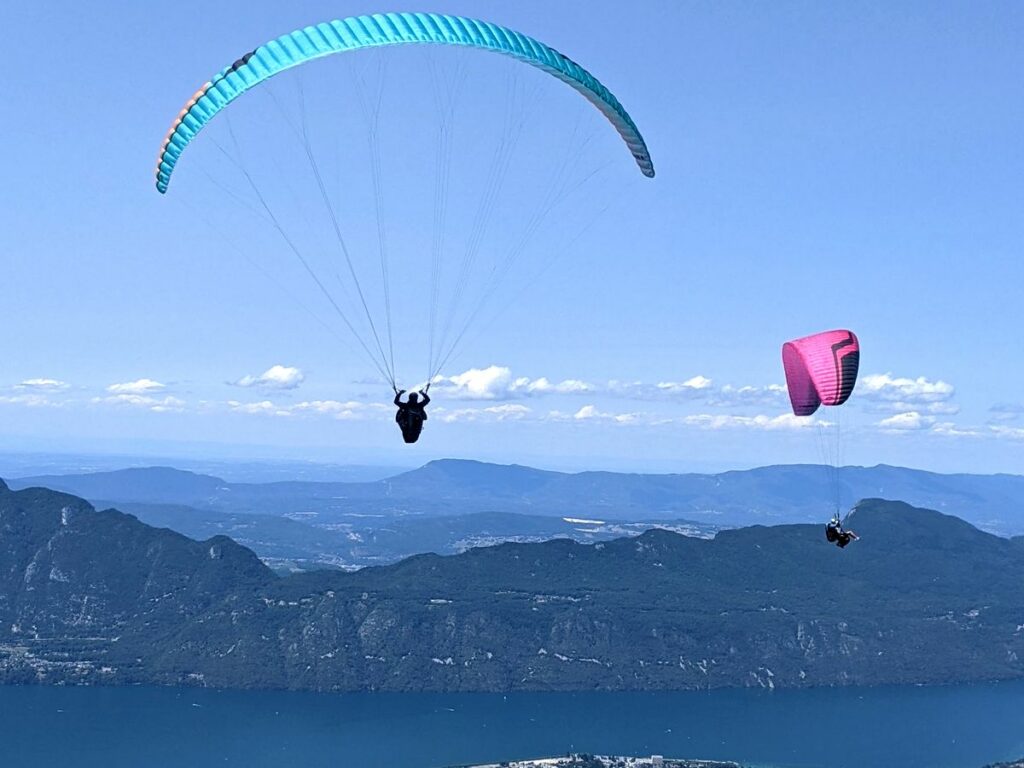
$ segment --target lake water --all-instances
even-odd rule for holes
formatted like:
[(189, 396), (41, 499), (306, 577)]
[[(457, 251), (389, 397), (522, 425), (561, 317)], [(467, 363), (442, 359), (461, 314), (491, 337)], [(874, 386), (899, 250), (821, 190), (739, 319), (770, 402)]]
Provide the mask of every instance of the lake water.
[(324, 694), (135, 688), (0, 687), (0, 767), (61, 766), (108, 768), (148, 766), (305, 766), (415, 768), (561, 754), (569, 750), (603, 753), (732, 759), (748, 765), (799, 768), (979, 768), (987, 762), (1024, 757), (1024, 685), (1024, 681), (987, 685), (768, 692), (739, 690), (703, 693), (465, 694)]

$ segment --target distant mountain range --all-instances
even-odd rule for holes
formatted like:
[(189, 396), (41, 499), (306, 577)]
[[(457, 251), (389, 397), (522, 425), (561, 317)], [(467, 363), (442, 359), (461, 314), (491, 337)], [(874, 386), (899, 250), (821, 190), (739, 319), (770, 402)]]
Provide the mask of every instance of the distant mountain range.
[(199, 542), (112, 510), (101, 512), (79, 498), (41, 488), (12, 492), (0, 482), (0, 682), (146, 683), (332, 690), (489, 690), (691, 689), (730, 686), (786, 687), (820, 685), (953, 682), (1024, 677), (1024, 538), (1006, 539), (987, 534), (956, 518), (894, 502), (862, 501), (849, 520), (863, 539), (843, 551), (825, 543), (819, 525), (752, 526), (701, 540), (662, 530), (590, 545), (565, 540), (475, 548), (455, 556), (420, 555), (389, 566), (277, 576), (249, 550), (221, 535)]
[(95, 453), (89, 454), (61, 453), (48, 453), (25, 451), (13, 452), (0, 450), (0, 478), (95, 473), (132, 467), (171, 466), (201, 474), (214, 475), (233, 482), (251, 482), (256, 483), (292, 480), (323, 482), (369, 482), (393, 476), (410, 469), (409, 465), (399, 466), (356, 464), (342, 464), (297, 460), (219, 459), (146, 457), (137, 455)]
[[(788, 465), (712, 474), (653, 475), (586, 472), (572, 474), (460, 460), (439, 460), (415, 470), (374, 482), (312, 482), (230, 483), (216, 477), (166, 468), (129, 469), (78, 475), (33, 476), (8, 481), (13, 489), (36, 485), (74, 493), (88, 499), (120, 503), (170, 504), (223, 512), (291, 516), (321, 524), (348, 522), (352, 515), (397, 515), (445, 516), (487, 512), (630, 521), (684, 519), (719, 526), (790, 522), (821, 522), (830, 516), (835, 506), (835, 488), (825, 467), (810, 465)], [(1024, 533), (1024, 476), (945, 474), (881, 465), (873, 467), (844, 467), (838, 470), (840, 495), (845, 507), (865, 497), (885, 497), (954, 514), (988, 531), (1006, 535)]]

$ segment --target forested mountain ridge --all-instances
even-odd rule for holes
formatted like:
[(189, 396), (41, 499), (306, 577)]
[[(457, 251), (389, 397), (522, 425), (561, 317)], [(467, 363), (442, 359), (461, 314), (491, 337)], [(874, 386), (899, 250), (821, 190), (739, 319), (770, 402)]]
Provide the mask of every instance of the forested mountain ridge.
[(1024, 552), (1019, 543), (987, 534), (954, 517), (883, 500), (862, 501), (849, 521), (863, 539), (843, 551), (825, 543), (820, 525), (757, 526), (721, 532), (713, 539), (690, 538), (662, 530), (587, 546), (567, 540), (477, 548), (455, 556), (420, 555), (392, 565), (348, 573), (325, 571), (278, 578), (249, 551), (223, 536), (197, 542), (115, 511), (99, 512), (78, 498), (42, 489), (14, 492), (0, 486), (0, 675), (4, 682), (136, 682), (325, 690), (550, 690), (651, 689), (949, 682), (1024, 677)]

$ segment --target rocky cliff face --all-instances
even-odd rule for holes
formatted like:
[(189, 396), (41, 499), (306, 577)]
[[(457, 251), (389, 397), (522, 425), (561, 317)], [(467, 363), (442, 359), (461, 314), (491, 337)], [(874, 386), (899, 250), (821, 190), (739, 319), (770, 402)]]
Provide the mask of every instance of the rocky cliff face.
[(0, 482), (0, 642), (5, 680), (69, 680), (105, 677), (115, 680), (149, 679), (148, 668), (163, 639), (198, 619), (226, 596), (274, 582), (273, 574), (249, 551), (223, 536), (200, 543), (166, 530), (149, 528), (130, 516), (112, 510), (99, 513), (87, 503), (75, 497), (38, 488), (12, 493)]
[(250, 551), (221, 536), (199, 543), (166, 530), (152, 528), (116, 511), (99, 512), (77, 498), (39, 489), (14, 492), (0, 487), (0, 681), (152, 682), (329, 690), (571, 690), (951, 682), (1024, 676), (1024, 550), (1016, 543), (988, 535), (955, 518), (890, 502), (864, 501), (849, 520), (863, 540), (842, 551), (826, 544), (819, 526), (756, 527), (720, 533), (714, 540), (691, 539), (664, 530), (590, 546), (562, 540), (476, 549), (457, 556), (421, 555), (387, 567), (275, 577)]

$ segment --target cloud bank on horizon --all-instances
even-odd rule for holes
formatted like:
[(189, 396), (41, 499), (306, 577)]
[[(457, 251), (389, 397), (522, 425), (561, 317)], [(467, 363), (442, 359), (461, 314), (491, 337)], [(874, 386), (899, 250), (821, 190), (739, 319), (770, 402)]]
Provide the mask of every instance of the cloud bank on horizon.
[[(627, 379), (588, 381), (581, 378), (556, 379), (516, 375), (508, 366), (492, 365), (437, 378), (431, 383), (435, 403), (429, 413), (444, 424), (467, 423), (495, 428), (515, 422), (558, 425), (616, 426), (644, 430), (686, 428), (704, 431), (797, 431), (834, 425), (827, 415), (800, 418), (790, 413), (783, 384), (721, 384), (701, 373), (678, 380), (660, 380), (650, 383)], [(315, 430), (315, 421), (389, 421), (394, 413), (388, 398), (298, 398), (298, 390), (308, 385), (325, 389), (325, 382), (311, 381), (300, 367), (274, 364), (259, 374), (246, 374), (222, 385), (169, 385), (148, 376), (105, 385), (96, 393), (55, 378), (38, 376), (0, 388), (0, 406), (61, 409), (110, 407), (155, 413), (191, 413), (231, 429), (223, 417), (236, 415), (307, 420)], [(945, 438), (989, 438), (1015, 441), (1024, 439), (1024, 428), (1013, 423), (1024, 420), (1024, 405), (1004, 402), (992, 404), (987, 424), (959, 424), (949, 419), (960, 412), (955, 387), (943, 379), (898, 376), (888, 372), (863, 375), (847, 407), (869, 417), (857, 426), (862, 432), (891, 437), (914, 432)], [(245, 400), (214, 391), (223, 388), (277, 392), (277, 396)], [(203, 389), (204, 397), (193, 397), (192, 391)]]

